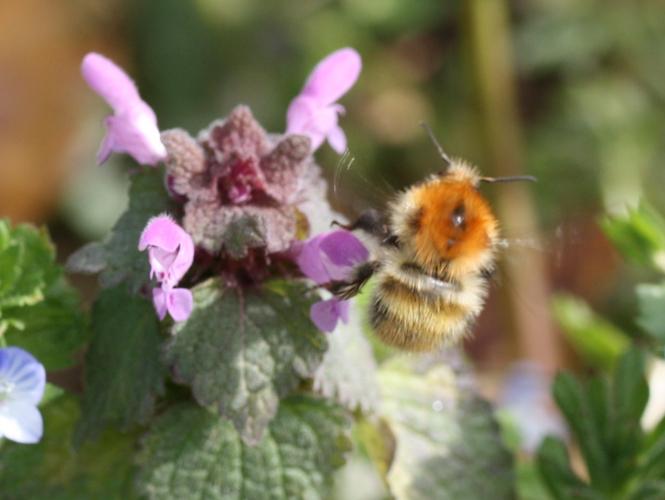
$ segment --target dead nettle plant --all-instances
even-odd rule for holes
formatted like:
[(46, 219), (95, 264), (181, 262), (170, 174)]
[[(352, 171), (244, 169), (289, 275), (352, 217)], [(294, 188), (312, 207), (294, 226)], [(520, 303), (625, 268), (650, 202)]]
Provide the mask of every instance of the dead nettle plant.
[[(346, 151), (347, 139), (338, 122), (345, 110), (338, 102), (353, 86), (361, 72), (361, 58), (355, 50), (345, 47), (327, 56), (314, 68), (299, 95), (288, 106), (285, 132), (267, 133), (247, 105), (239, 105), (194, 136), (182, 129), (160, 131), (155, 111), (143, 101), (133, 81), (114, 62), (97, 53), (88, 54), (81, 63), (84, 80), (113, 108), (97, 158), (101, 165), (113, 153), (129, 154), (140, 166), (130, 171), (129, 206), (104, 241), (88, 244), (69, 257), (69, 272), (98, 273), (101, 289), (90, 313), (82, 399), (66, 393), (44, 405), (45, 433), (39, 447), (0, 457), (15, 464), (22, 460), (45, 465), (29, 478), (13, 467), (0, 472), (0, 487), (24, 497), (36, 491), (67, 492), (74, 485), (90, 497), (138, 495), (153, 498), (322, 498), (352, 447), (351, 428), (356, 422), (355, 438), (375, 461), (393, 495), (413, 498), (433, 480), (439, 491), (482, 498), (489, 483), (495, 498), (511, 496), (511, 461), (502, 447), (488, 406), (477, 397), (462, 364), (443, 353), (424, 357), (383, 354), (379, 365), (363, 332), (362, 306), (332, 297), (322, 285), (345, 278), (354, 266), (370, 257), (368, 248), (348, 230), (331, 230), (332, 219), (343, 220), (328, 204), (323, 173), (314, 156), (325, 141), (338, 153)], [(432, 478), (432, 467), (449, 471)], [(478, 479), (487, 473), (494, 477), (490, 483)], [(103, 472), (90, 464), (108, 463)]]

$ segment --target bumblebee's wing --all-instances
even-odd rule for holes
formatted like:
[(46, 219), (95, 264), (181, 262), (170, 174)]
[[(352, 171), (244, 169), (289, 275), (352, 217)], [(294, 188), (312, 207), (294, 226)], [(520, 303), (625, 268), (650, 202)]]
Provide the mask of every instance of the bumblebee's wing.
[(332, 174), (327, 176), (330, 182), (329, 196), (333, 205), (345, 207), (353, 220), (354, 216), (371, 208), (383, 211), (388, 201), (395, 197), (396, 189), (387, 182), (385, 178), (374, 179), (370, 180), (364, 175), (362, 158), (358, 159), (347, 150), (339, 159)]

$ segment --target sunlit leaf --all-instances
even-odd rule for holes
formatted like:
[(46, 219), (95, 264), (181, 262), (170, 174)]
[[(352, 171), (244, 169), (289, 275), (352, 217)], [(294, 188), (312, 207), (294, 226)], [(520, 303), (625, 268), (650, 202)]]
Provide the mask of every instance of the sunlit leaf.
[(612, 369), (620, 355), (630, 346), (630, 338), (617, 327), (592, 311), (586, 303), (579, 299), (568, 295), (559, 294), (554, 297), (553, 304), (553, 310), (555, 317), (561, 326), (568, 340), (574, 349), (589, 363), (602, 369)]
[(12, 308), (7, 312), (9, 317), (13, 319), (15, 325), (20, 325), (20, 329), (15, 326), (8, 328), (5, 334), (8, 344), (22, 348), (28, 351), (33, 355), (44, 365), (47, 370), (55, 370), (68, 367), (78, 362), (74, 355), (79, 350), (87, 339), (87, 325), (86, 316), (82, 313), (80, 301), (78, 294), (62, 276), (44, 290), (44, 300), (30, 306)]
[(4, 331), (5, 343), (28, 350), (49, 370), (68, 367), (75, 363), (74, 354), (86, 339), (86, 317), (81, 313), (78, 293), (65, 281), (61, 268), (55, 263), (55, 252), (46, 232), (29, 225), (19, 225), (13, 228), (4, 220), (0, 220), (0, 336)]
[(636, 322), (646, 333), (652, 337), (662, 345), (665, 344), (665, 282), (658, 284), (641, 284), (637, 286), (636, 291), (638, 299), (639, 313)]
[(435, 491), (438, 498), (452, 499), (465, 498), (514, 498), (514, 477), (512, 457), (502, 443), (499, 428), (489, 405), (476, 394), (467, 374), (454, 370), (455, 362), (450, 358), (426, 357), (397, 358), (384, 363), (379, 372), (379, 380), (382, 393), (382, 401), (379, 411), (394, 435), (397, 444), (393, 460), (389, 466), (386, 478), (392, 494), (399, 499), (430, 499)]
[(379, 396), (379, 390), (376, 375), (377, 369), (371, 346), (364, 335), (362, 328), (361, 314), (354, 303), (351, 310), (348, 324), (340, 323), (332, 334), (328, 336), (329, 347), (323, 359), (314, 376), (314, 389), (325, 397), (333, 399), (351, 410), (359, 409), (365, 412), (373, 411), (377, 407)]
[(655, 267), (665, 272), (665, 221), (659, 213), (645, 203), (641, 203), (639, 207), (630, 209), (626, 216), (606, 216), (602, 222), (602, 227), (607, 235), (623, 255), (641, 265)]
[[(55, 279), (59, 271), (55, 263), (55, 254), (47, 233), (29, 225), (19, 225), (12, 228), (8, 220), (0, 219), (0, 334), (8, 326), (7, 309), (31, 305), (43, 300), (44, 289)], [(22, 327), (21, 323), (9, 318), (15, 326)]]

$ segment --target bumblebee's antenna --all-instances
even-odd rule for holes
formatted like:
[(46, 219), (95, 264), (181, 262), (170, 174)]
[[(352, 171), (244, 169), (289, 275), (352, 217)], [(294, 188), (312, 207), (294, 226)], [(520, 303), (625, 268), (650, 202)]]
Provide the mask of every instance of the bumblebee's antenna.
[(426, 131), (431, 141), (436, 148), (440, 156), (447, 164), (449, 166), (453, 163), (445, 152), (440, 144), (434, 135), (433, 131), (428, 124), (424, 122), (420, 122), (420, 126)]
[(522, 181), (537, 182), (537, 178), (533, 176), (527, 175), (517, 175), (518, 176), (495, 177), (497, 178), (487, 177), (481, 177), (480, 180), (481, 182), (492, 183), (498, 183), (509, 182)]

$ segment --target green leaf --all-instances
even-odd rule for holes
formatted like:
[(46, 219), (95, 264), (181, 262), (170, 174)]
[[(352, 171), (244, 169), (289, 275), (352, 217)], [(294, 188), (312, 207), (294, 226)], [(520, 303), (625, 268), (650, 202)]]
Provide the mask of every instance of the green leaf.
[(615, 372), (614, 377), (615, 410), (622, 420), (633, 422), (639, 421), (648, 401), (649, 391), (647, 381), (644, 374), (645, 372), (644, 359), (642, 353), (634, 347), (622, 357)]
[(165, 371), (159, 360), (161, 343), (159, 323), (152, 305), (147, 299), (131, 294), (124, 285), (102, 291), (92, 310), (92, 342), (86, 357), (85, 382), (86, 389), (83, 400), (83, 416), (76, 429), (76, 442), (80, 445), (86, 438), (94, 438), (107, 424), (125, 428), (137, 423), (145, 423), (153, 413), (156, 397), (164, 392)]
[(39, 407), (44, 407), (60, 397), (65, 394), (65, 390), (62, 388), (53, 384), (46, 382), (44, 393), (40, 402), (39, 403)]
[(392, 494), (399, 499), (430, 499), (435, 491), (437, 497), (442, 499), (475, 498), (514, 498), (514, 477), (512, 457), (503, 445), (497, 423), (488, 404), (474, 393), (468, 374), (452, 369), (459, 361), (449, 357), (424, 356), (394, 358), (383, 364), (379, 371), (379, 380), (382, 393), (382, 402), (379, 412), (394, 434), (397, 445), (386, 479)]
[(10, 327), (5, 334), (8, 344), (20, 347), (30, 352), (44, 365), (47, 370), (56, 370), (69, 367), (76, 363), (74, 355), (82, 346), (87, 339), (87, 327), (86, 316), (82, 314), (79, 296), (76, 290), (67, 283), (62, 275), (44, 292), (44, 300), (36, 304), (25, 307), (17, 307), (9, 309), (6, 315), (13, 320), (15, 325), (20, 325), (21, 329)]
[(333, 399), (350, 410), (361, 410), (366, 413), (374, 411), (378, 405), (379, 395), (379, 389), (376, 375), (377, 369), (371, 346), (362, 331), (361, 315), (357, 305), (353, 303), (348, 323), (338, 325), (333, 335), (328, 336), (329, 347), (321, 363), (314, 376), (314, 390), (327, 398)]
[(0, 219), (0, 335), (4, 332), (5, 342), (29, 350), (48, 370), (65, 368), (74, 364), (73, 353), (84, 343), (86, 331), (85, 318), (81, 313), (78, 295), (74, 289), (68, 285), (55, 261), (55, 252), (46, 232), (28, 225), (19, 225), (12, 229), (6, 221)]
[(638, 299), (639, 313), (637, 320), (637, 324), (649, 335), (661, 344), (665, 344), (665, 282), (658, 284), (641, 284), (637, 286), (636, 291)]
[[(41, 230), (26, 224), (17, 226), (10, 231), (10, 241), (6, 249), (10, 256), (15, 258), (13, 262), (5, 260), (2, 266), (13, 265), (17, 269), (3, 271), (14, 275), (14, 280), (8, 280), (9, 290), (0, 296), (0, 307), (28, 305), (41, 300), (43, 288), (54, 279), (58, 272), (55, 262), (55, 251), (45, 230)], [(12, 252), (12, 247), (18, 247), (18, 252)], [(9, 224), (5, 221), (0, 221), (0, 224)]]
[(165, 359), (172, 368), (174, 378), (177, 382), (191, 385), (195, 399), (203, 406), (216, 406), (221, 414), (231, 419), (245, 441), (249, 443), (258, 443), (266, 426), (277, 412), (279, 398), (289, 393), (304, 378), (311, 377), (321, 362), (327, 346), (327, 338), (315, 328), (308, 316), (312, 296), (303, 285), (283, 282), (273, 282), (260, 289), (231, 289), (224, 291), (217, 280), (212, 279), (193, 287), (195, 307), (188, 321), (174, 325), (172, 338), (167, 345)]
[(19, 225), (12, 228), (7, 220), (0, 219), (0, 335), (10, 323), (19, 329), (23, 324), (12, 318), (6, 318), (8, 308), (22, 307), (34, 304), (42, 300), (45, 288), (57, 277), (59, 270), (55, 262), (55, 253), (46, 232), (29, 225)]
[(643, 443), (643, 434), (640, 420), (648, 401), (649, 391), (648, 384), (644, 374), (644, 360), (642, 354), (636, 349), (631, 349), (621, 359), (614, 374), (613, 387), (612, 418), (612, 455), (616, 457), (615, 480), (627, 478), (634, 473), (636, 457)]
[(588, 418), (595, 431), (597, 437), (599, 441), (607, 451), (609, 456), (612, 447), (611, 443), (613, 438), (615, 413), (613, 388), (611, 385), (609, 377), (604, 376), (594, 378), (588, 381), (585, 386), (588, 405), (587, 406), (589, 414)]
[(134, 436), (108, 432), (104, 434), (98, 442), (87, 444), (77, 451), (71, 447), (74, 424), (80, 414), (76, 399), (70, 396), (63, 396), (52, 401), (42, 409), (44, 420), (44, 436), (37, 445), (27, 445), (5, 442), (0, 449), (0, 490), (4, 499), (52, 500), (123, 499), (136, 498), (132, 493)]
[(665, 478), (665, 433), (662, 433), (662, 427), (661, 430), (660, 435), (651, 443), (647, 446), (643, 453), (643, 456), (638, 468), (637, 473), (642, 480), (646, 479)]
[(74, 272), (97, 272), (101, 270), (100, 282), (103, 287), (112, 287), (122, 282), (127, 282), (131, 290), (136, 291), (149, 280), (149, 264), (147, 255), (138, 251), (139, 237), (150, 218), (168, 211), (172, 208), (168, 194), (164, 188), (163, 173), (162, 169), (146, 168), (130, 176), (129, 208), (116, 223), (109, 238), (103, 244), (93, 244), (82, 247), (68, 259), (67, 268)]
[(104, 270), (108, 264), (108, 252), (105, 244), (100, 242), (91, 242), (80, 248), (69, 257), (66, 265), (69, 272), (83, 274), (95, 274)]
[(626, 498), (629, 500), (662, 500), (665, 496), (665, 480), (656, 480), (654, 481), (648, 481), (638, 485), (637, 490)]
[(601, 490), (608, 488), (612, 481), (608, 453), (602, 438), (601, 430), (603, 426), (599, 426), (593, 417), (601, 413), (593, 411), (582, 386), (573, 376), (567, 373), (562, 373), (556, 377), (552, 389), (554, 398), (579, 444), (587, 466), (593, 486)]
[(630, 345), (630, 338), (619, 329), (605, 319), (593, 312), (586, 303), (577, 298), (563, 294), (559, 294), (554, 297), (553, 304), (553, 311), (556, 319), (559, 323), (572, 347), (588, 362), (594, 366), (607, 370), (614, 366), (621, 355)]
[[(657, 463), (662, 460), (664, 446), (659, 436), (663, 433), (661, 425), (649, 439), (645, 439), (640, 422), (648, 400), (649, 392), (644, 373), (644, 361), (642, 353), (633, 347), (621, 357), (611, 377), (596, 377), (584, 385), (569, 374), (558, 374), (553, 385), (553, 395), (571, 430), (581, 450), (590, 478), (590, 488), (602, 499), (621, 491), (624, 499), (630, 488), (638, 486), (636, 479), (638, 475), (642, 478), (653, 479), (663, 469)], [(563, 445), (552, 442), (540, 450), (540, 468), (552, 493), (558, 498), (571, 498), (567, 483), (573, 488), (575, 481), (561, 479), (570, 475), (567, 460), (563, 465)]]
[(255, 446), (246, 445), (229, 421), (192, 404), (185, 404), (172, 408), (157, 419), (144, 440), (139, 462), (141, 468), (137, 483), (141, 493), (151, 499), (194, 498), (222, 499), (269, 498), (279, 500), (326, 498), (325, 492), (330, 484), (333, 471), (344, 463), (344, 455), (350, 446), (348, 434), (349, 420), (347, 414), (338, 406), (308, 397), (296, 397), (281, 402), (278, 414), (267, 429), (261, 441)]
[(597, 500), (601, 500), (605, 497), (594, 491), (590, 486), (579, 479), (572, 470), (565, 445), (560, 439), (549, 436), (545, 438), (541, 444), (537, 453), (537, 459), (538, 467), (544, 482), (552, 496), (557, 500), (580, 499)]
[(624, 216), (607, 216), (602, 222), (602, 226), (606, 234), (624, 256), (643, 266), (654, 266), (659, 269), (665, 271), (665, 220), (651, 207), (645, 203), (641, 203), (639, 207), (632, 209)]

